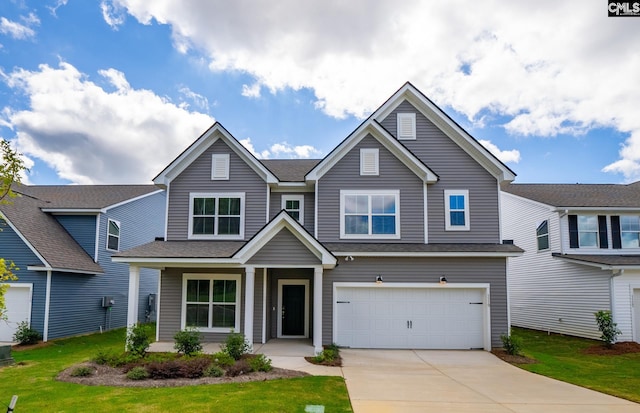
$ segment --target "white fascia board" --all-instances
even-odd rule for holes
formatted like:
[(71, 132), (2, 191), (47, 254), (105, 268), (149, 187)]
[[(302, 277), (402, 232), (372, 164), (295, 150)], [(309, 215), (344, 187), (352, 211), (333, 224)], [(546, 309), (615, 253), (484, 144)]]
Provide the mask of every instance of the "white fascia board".
[(636, 207), (556, 207), (555, 210), (562, 213), (569, 213), (573, 211), (580, 212), (590, 212), (594, 213), (601, 212), (639, 212), (640, 208)]
[(40, 211), (57, 215), (97, 215), (101, 213), (105, 213), (107, 210), (100, 208), (41, 208)]
[(163, 268), (180, 266), (189, 267), (217, 267), (237, 267), (239, 268), (243, 266), (237, 259), (233, 258), (173, 258), (123, 257), (112, 257), (112, 262), (119, 263), (126, 263), (142, 267), (157, 268)]
[(493, 175), (501, 181), (513, 181), (516, 174), (503, 164), (496, 158), (483, 146), (450, 118), (438, 107), (434, 103), (430, 101), (410, 83), (407, 83), (401, 88), (377, 110), (372, 114), (372, 118), (379, 119), (384, 119), (405, 99), (411, 103), (425, 116), (438, 127), (473, 158)]
[(294, 192), (298, 193), (303, 192), (314, 192), (314, 188), (313, 185), (305, 182), (280, 182), (276, 184), (271, 184), (270, 187), (272, 192)]
[(332, 253), (337, 256), (368, 257), (495, 257), (517, 257), (522, 255), (524, 253), (516, 252), (359, 252), (337, 251)]
[(612, 265), (600, 263), (590, 262), (558, 256), (553, 257), (560, 259), (573, 263), (586, 266), (593, 267), (603, 270), (609, 270), (613, 271), (620, 270), (636, 270), (640, 269), (640, 264), (632, 265)]
[(46, 267), (50, 267), (50, 265), (44, 258), (36, 249), (26, 238), (4, 214), (0, 210), (0, 219), (4, 220), (10, 227), (36, 256), (42, 263)]
[(157, 190), (123, 201), (106, 207), (102, 209), (102, 212), (105, 212), (109, 210), (138, 200), (143, 199), (150, 196), (155, 195), (164, 191), (164, 189), (157, 189)]
[(104, 275), (104, 272), (87, 271), (70, 269), (58, 268), (47, 266), (33, 266), (29, 265), (31, 266), (27, 266), (27, 269), (31, 271), (53, 271), (58, 272), (78, 274), (99, 275)]

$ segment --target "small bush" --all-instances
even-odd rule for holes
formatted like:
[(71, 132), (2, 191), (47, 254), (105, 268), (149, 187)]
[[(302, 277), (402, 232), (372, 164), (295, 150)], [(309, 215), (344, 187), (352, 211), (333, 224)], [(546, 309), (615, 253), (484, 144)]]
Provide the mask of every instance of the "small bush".
[(252, 357), (247, 360), (249, 365), (253, 371), (260, 371), (267, 372), (272, 370), (271, 360), (263, 354), (258, 354)]
[(314, 361), (318, 363), (330, 363), (334, 361), (338, 356), (338, 351), (332, 348), (325, 348), (318, 354), (314, 357)]
[(231, 366), (235, 363), (235, 359), (232, 357), (227, 353), (221, 351), (216, 353), (215, 353), (210, 356), (211, 357), (214, 364), (221, 367), (226, 367)]
[(73, 377), (85, 377), (90, 376), (94, 373), (94, 369), (88, 366), (81, 366), (76, 368), (69, 374)]
[(617, 323), (613, 322), (613, 319), (610, 311), (604, 310), (600, 310), (594, 314), (598, 325), (598, 327), (601, 332), (601, 338), (604, 342), (607, 347), (611, 347), (616, 340), (616, 338), (621, 332), (617, 327)]
[(12, 338), (21, 345), (25, 345), (36, 344), (41, 338), (40, 333), (36, 330), (31, 328), (27, 320), (19, 323), (16, 331)]
[(149, 348), (151, 341), (150, 333), (151, 329), (146, 325), (138, 323), (127, 329), (126, 346), (127, 351), (137, 356), (142, 357), (144, 356)]
[(220, 367), (216, 365), (210, 365), (204, 372), (204, 376), (209, 377), (222, 377), (225, 373), (225, 371)]
[(226, 341), (221, 347), (222, 351), (228, 354), (236, 360), (240, 360), (243, 355), (250, 352), (250, 347), (246, 340), (244, 334), (231, 332), (227, 337)]
[(180, 373), (181, 377), (190, 378), (198, 378), (204, 376), (206, 371), (211, 364), (211, 360), (207, 357), (199, 357), (191, 359), (181, 361), (181, 366)]
[(226, 375), (230, 377), (236, 377), (245, 374), (250, 373), (252, 370), (251, 366), (248, 363), (246, 359), (242, 359), (237, 361), (234, 365), (230, 366), (226, 371)]
[(174, 347), (179, 353), (187, 355), (194, 355), (199, 353), (202, 351), (201, 336), (200, 332), (194, 328), (189, 327), (184, 330), (177, 332), (174, 336), (175, 343)]
[(130, 380), (144, 380), (148, 378), (149, 378), (149, 374), (145, 368), (141, 366), (136, 366), (127, 372), (126, 377)]
[(166, 361), (162, 362), (152, 362), (147, 365), (146, 369), (149, 373), (149, 377), (153, 379), (168, 379), (177, 378), (181, 377), (181, 364), (177, 361)]
[(503, 344), (504, 350), (510, 355), (520, 355), (521, 349), (521, 342), (518, 338), (511, 335), (503, 334), (500, 337)]

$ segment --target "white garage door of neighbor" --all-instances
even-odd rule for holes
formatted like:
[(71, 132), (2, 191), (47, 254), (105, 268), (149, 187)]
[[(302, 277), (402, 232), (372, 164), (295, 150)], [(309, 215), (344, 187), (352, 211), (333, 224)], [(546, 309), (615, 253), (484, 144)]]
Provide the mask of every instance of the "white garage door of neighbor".
[(32, 289), (32, 284), (11, 284), (5, 295), (5, 300), (7, 312), (7, 321), (0, 320), (0, 342), (9, 342), (13, 341), (13, 336), (19, 323), (23, 321), (30, 322)]
[(636, 342), (640, 342), (640, 289), (633, 289), (633, 318), (635, 326), (634, 325), (635, 331), (635, 336), (634, 338)]
[(485, 324), (485, 290), (480, 288), (388, 288), (376, 286), (377, 287), (336, 287), (336, 341), (338, 345), (355, 348), (434, 349), (469, 349), (484, 348)]

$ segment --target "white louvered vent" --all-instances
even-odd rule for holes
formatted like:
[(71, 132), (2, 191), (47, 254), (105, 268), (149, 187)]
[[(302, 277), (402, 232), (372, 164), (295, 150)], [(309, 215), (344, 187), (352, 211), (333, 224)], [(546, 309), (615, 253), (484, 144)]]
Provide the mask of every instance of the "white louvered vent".
[(211, 180), (229, 180), (229, 154), (212, 154), (212, 165)]
[(379, 175), (379, 152), (377, 148), (364, 148), (360, 150), (360, 175)]
[(416, 117), (415, 113), (397, 113), (397, 121), (398, 139), (416, 139)]

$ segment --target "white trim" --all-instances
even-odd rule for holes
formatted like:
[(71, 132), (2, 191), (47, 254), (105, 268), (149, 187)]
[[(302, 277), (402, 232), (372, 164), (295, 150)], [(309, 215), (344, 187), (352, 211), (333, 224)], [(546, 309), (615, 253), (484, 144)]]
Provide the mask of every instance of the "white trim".
[(160, 193), (164, 190), (162, 189), (158, 189), (149, 193), (134, 197), (118, 203), (104, 207), (101, 212), (105, 212), (111, 209), (130, 203), (156, 194)]
[[(188, 239), (205, 240), (209, 239), (228, 240), (240, 240), (244, 239), (245, 223), (245, 192), (190, 192), (189, 197), (188, 235)], [(216, 222), (214, 228), (215, 234), (193, 234), (193, 206), (194, 198), (212, 198), (216, 200), (216, 210), (213, 216)], [(217, 234), (218, 228), (217, 222), (219, 217), (218, 204), (220, 198), (240, 198), (240, 215), (239, 234), (219, 235)]]
[(315, 185), (314, 204), (314, 238), (318, 240), (318, 201), (319, 195), (318, 197), (320, 181), (317, 181)]
[(313, 284), (314, 288), (313, 295), (313, 338), (314, 352), (317, 354), (321, 353), (323, 349), (323, 337), (322, 333), (323, 319), (323, 296), (322, 292), (323, 288), (323, 267), (314, 267), (314, 277)]
[(267, 307), (267, 281), (268, 273), (267, 268), (263, 268), (263, 279), (262, 304), (263, 302), (262, 311), (262, 344), (266, 343), (266, 329)]
[(42, 212), (50, 213), (54, 215), (94, 215), (102, 213), (106, 213), (106, 208), (41, 208)]
[(166, 186), (166, 193), (165, 212), (164, 233), (164, 241), (168, 240), (168, 231), (169, 211), (170, 189), (170, 184), (169, 182)]
[(265, 215), (265, 224), (269, 222), (270, 216), (270, 209), (271, 193), (270, 189), (268, 185), (266, 185), (266, 196)]
[(640, 343), (640, 332), (637, 327), (640, 326), (640, 320), (636, 320), (636, 306), (640, 306), (640, 302), (634, 302), (636, 290), (640, 294), (640, 283), (633, 282), (629, 284), (630, 296), (630, 306), (632, 334), (632, 340), (636, 342)]
[(379, 148), (360, 148), (360, 176), (379, 176)]
[(429, 243), (428, 228), (428, 190), (427, 185), (428, 184), (424, 183), (423, 188), (423, 198), (424, 220), (424, 243), (427, 244)]
[(244, 314), (244, 336), (250, 350), (253, 351), (254, 337), (253, 327), (254, 327), (255, 290), (255, 267), (251, 266), (245, 268)]
[(103, 275), (105, 272), (97, 272), (85, 270), (70, 269), (45, 266), (30, 265), (26, 267), (30, 271), (51, 271), (67, 273), (85, 274), (98, 275)]
[[(121, 222), (114, 219), (108, 218), (107, 226), (106, 228), (106, 232), (105, 249), (109, 251), (117, 252), (120, 251), (121, 231)], [(118, 241), (118, 245), (117, 249), (113, 249), (109, 248), (109, 237), (112, 236), (116, 237), (115, 236), (110, 234), (110, 226), (111, 222), (115, 223), (118, 229), (118, 233), (117, 237)]]
[[(401, 239), (400, 216), (400, 190), (340, 190), (340, 239)], [(395, 234), (372, 234), (373, 223), (371, 218), (373, 214), (371, 204), (371, 200), (372, 196), (381, 196), (395, 196)], [(368, 209), (367, 214), (368, 218), (368, 234), (347, 234), (345, 227), (345, 208), (346, 206), (345, 197), (354, 195), (357, 196), (368, 196)], [(357, 215), (364, 215), (362, 214), (354, 214)]]
[(297, 194), (287, 195), (283, 194), (281, 200), (281, 209), (287, 211), (286, 204), (287, 201), (299, 201), (299, 217), (298, 222), (302, 225), (304, 225), (304, 195)]
[[(231, 328), (218, 327), (204, 328), (197, 328), (198, 331), (205, 332), (216, 332), (229, 333), (233, 331), (239, 332), (241, 325), (242, 295), (241, 296), (242, 284), (242, 278), (241, 274), (223, 274), (215, 273), (211, 274), (195, 273), (183, 273), (182, 280), (181, 313), (181, 328), (183, 331), (186, 327), (186, 306), (187, 280), (236, 280), (236, 300), (235, 325)], [(212, 314), (209, 312), (209, 321), (211, 321)], [(210, 293), (212, 292), (213, 284), (212, 282), (210, 288)], [(210, 300), (205, 304), (211, 304)]]
[[(277, 338), (309, 338), (309, 280), (305, 279), (279, 279), (278, 282), (277, 311), (276, 315), (277, 321)], [(282, 330), (282, 307), (283, 285), (303, 285), (305, 288), (304, 295), (304, 334), (296, 336), (283, 335)]]
[(517, 257), (522, 255), (522, 252), (456, 252), (436, 251), (414, 252), (386, 252), (382, 251), (378, 252), (365, 252), (344, 250), (346, 251), (335, 251), (332, 253), (336, 256), (368, 257)]
[[(443, 285), (438, 283), (415, 283), (411, 282), (405, 283), (394, 283), (384, 282), (382, 285), (375, 282), (334, 282), (332, 289), (333, 297), (337, 297), (337, 288), (407, 288), (414, 289), (418, 288), (431, 289), (475, 289), (484, 290), (483, 317), (483, 336), (484, 350), (491, 351), (491, 317), (490, 310), (491, 306), (490, 299), (490, 283), (448, 283)], [(338, 318), (337, 300), (333, 299), (333, 331), (332, 342), (338, 342), (337, 334), (338, 332), (337, 324)]]
[(132, 265), (129, 266), (128, 289), (127, 321), (127, 327), (135, 325), (138, 321), (139, 299), (140, 270), (140, 267)]
[(162, 290), (161, 286), (162, 282), (162, 271), (159, 271), (158, 276), (158, 286), (156, 300), (156, 342), (160, 341), (161, 319), (161, 300)]
[(52, 278), (52, 271), (47, 271), (46, 283), (45, 302), (44, 320), (43, 335), (43, 341), (46, 342), (48, 341), (49, 326), (50, 310), (51, 286)]
[[(444, 190), (445, 218), (445, 231), (470, 231), (470, 209), (469, 190)], [(464, 196), (464, 209), (463, 209), (465, 221), (464, 225), (451, 225), (450, 206), (450, 196)], [(455, 211), (459, 211), (457, 208)]]
[(43, 264), (45, 267), (50, 269), (51, 267), (50, 265), (44, 258), (26, 238), (12, 223), (0, 210), (0, 219), (4, 220), (14, 232), (36, 256)]
[(211, 180), (229, 180), (230, 168), (230, 158), (229, 154), (222, 153), (212, 153), (211, 172)]
[(100, 230), (101, 218), (102, 214), (98, 214), (97, 216), (96, 214), (95, 243), (94, 262), (98, 263), (99, 257), (99, 239), (101, 231)]
[[(417, 135), (416, 130), (416, 113), (397, 113), (397, 138), (400, 140), (415, 140)], [(410, 122), (410, 131), (402, 127), (407, 125), (403, 122)]]

